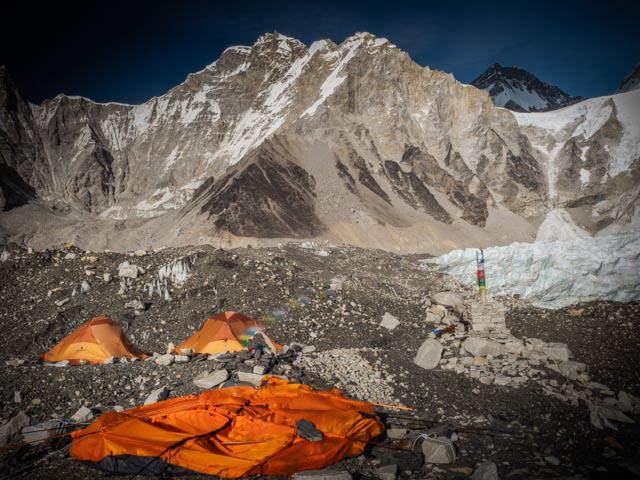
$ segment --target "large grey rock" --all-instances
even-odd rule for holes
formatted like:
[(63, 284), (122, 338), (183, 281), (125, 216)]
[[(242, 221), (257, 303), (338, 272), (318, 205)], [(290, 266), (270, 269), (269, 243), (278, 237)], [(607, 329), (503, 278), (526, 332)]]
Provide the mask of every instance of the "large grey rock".
[(425, 369), (434, 369), (438, 364), (442, 355), (443, 347), (437, 340), (431, 339), (426, 339), (420, 347), (413, 361), (416, 364)]
[(385, 312), (385, 313), (380, 324), (380, 326), (381, 326), (389, 330), (392, 330), (396, 328), (399, 324), (399, 320), (393, 315), (388, 312)]
[(152, 391), (147, 397), (144, 402), (144, 405), (148, 405), (154, 403), (164, 400), (166, 400), (169, 396), (170, 391), (164, 386), (159, 388)]
[(572, 380), (575, 380), (579, 377), (580, 373), (585, 372), (587, 368), (586, 364), (580, 362), (568, 360), (561, 362), (558, 366), (558, 370), (562, 375), (567, 377)]
[(431, 301), (436, 304), (445, 306), (454, 309), (456, 312), (461, 313), (463, 308), (463, 300), (461, 296), (452, 292), (448, 291), (439, 292), (431, 296)]
[(472, 480), (499, 480), (498, 472), (496, 464), (492, 462), (488, 461), (484, 461), (478, 465), (470, 478)]
[(466, 339), (463, 343), (464, 350), (474, 356), (485, 356), (489, 355), (496, 356), (503, 353), (503, 349), (501, 344), (490, 339), (472, 336)]
[(58, 420), (47, 420), (34, 425), (24, 427), (21, 432), (22, 436), (24, 442), (30, 445), (38, 445), (57, 435), (57, 430), (62, 423)]
[(553, 360), (560, 362), (565, 362), (569, 360), (570, 354), (569, 350), (567, 345), (563, 343), (545, 343), (542, 348), (543, 351), (547, 357)]
[(72, 416), (71, 419), (73, 422), (80, 423), (85, 422), (93, 418), (93, 413), (90, 409), (85, 406), (81, 406)]
[(262, 379), (265, 375), (260, 375), (250, 372), (246, 372), (238, 371), (238, 377), (239, 381), (249, 383), (255, 386), (260, 386)]
[(6, 445), (15, 438), (24, 427), (28, 426), (30, 422), (30, 418), (29, 418), (24, 411), (20, 411), (6, 423), (0, 427), (0, 448)]
[(618, 395), (618, 406), (620, 410), (626, 413), (640, 413), (640, 398), (639, 398), (624, 391), (620, 391)]
[(167, 353), (167, 354), (157, 356), (154, 360), (155, 363), (162, 366), (167, 366), (172, 364), (174, 360), (174, 355), (172, 354)]
[(206, 372), (194, 378), (193, 383), (198, 387), (204, 389), (210, 389), (215, 387), (221, 384), (226, 381), (229, 377), (229, 372), (225, 369), (221, 369), (211, 372)]
[(128, 261), (123, 261), (118, 267), (118, 276), (122, 278), (129, 278), (136, 279), (138, 275), (139, 271), (137, 266), (129, 263)]

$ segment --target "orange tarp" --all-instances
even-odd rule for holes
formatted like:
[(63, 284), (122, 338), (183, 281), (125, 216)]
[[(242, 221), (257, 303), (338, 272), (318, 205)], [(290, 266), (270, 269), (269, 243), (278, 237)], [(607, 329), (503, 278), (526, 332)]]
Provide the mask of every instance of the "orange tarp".
[(72, 364), (78, 364), (82, 361), (95, 364), (99, 364), (111, 357), (144, 358), (145, 354), (130, 344), (125, 337), (120, 326), (108, 316), (98, 316), (89, 320), (78, 327), (47, 352), (41, 356), (40, 360), (46, 362), (58, 362), (67, 360)]
[[(382, 433), (384, 427), (374, 413), (372, 404), (344, 398), (338, 390), (317, 391), (306, 385), (292, 384), (274, 377), (269, 378), (259, 389), (241, 386), (206, 391), (200, 395), (175, 398), (121, 412), (107, 412), (85, 429), (73, 432), (70, 453), (75, 459), (97, 463), (101, 468), (113, 471), (116, 464), (118, 473), (145, 473), (126, 469), (116, 462), (118, 458), (142, 457), (151, 461), (160, 459), (166, 464), (189, 470), (227, 478), (235, 478), (257, 474), (288, 476), (298, 471), (323, 468), (344, 458), (361, 454), (367, 443)], [(323, 440), (311, 442), (296, 435), (296, 421), (306, 419), (323, 433)]]
[(233, 311), (225, 311), (207, 319), (193, 335), (175, 347), (174, 352), (180, 354), (183, 349), (190, 349), (195, 354), (213, 354), (239, 351), (244, 349), (242, 342), (251, 338), (259, 331), (267, 341), (270, 341), (278, 351), (282, 347), (271, 340), (261, 331), (264, 327), (261, 323), (248, 317)]

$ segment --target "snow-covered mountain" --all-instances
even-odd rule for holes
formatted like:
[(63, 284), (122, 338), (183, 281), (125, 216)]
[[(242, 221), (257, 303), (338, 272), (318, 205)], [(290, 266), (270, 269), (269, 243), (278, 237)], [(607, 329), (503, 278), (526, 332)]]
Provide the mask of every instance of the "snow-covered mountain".
[(623, 80), (617, 91), (617, 93), (625, 92), (640, 88), (640, 64), (638, 64)]
[(525, 112), (552, 110), (566, 106), (581, 100), (583, 98), (570, 96), (557, 87), (543, 82), (527, 71), (514, 67), (504, 67), (497, 63), (492, 65), (483, 73), (470, 83), (476, 87), (488, 91), (495, 105), (499, 107), (504, 107), (514, 111)]
[[(558, 202), (582, 206), (580, 212), (632, 191), (639, 164), (633, 129), (640, 121), (622, 105), (637, 101), (634, 92), (576, 104), (558, 126), (545, 114), (516, 114), (494, 106), (487, 92), (457, 82), (451, 75), (420, 66), (388, 40), (360, 32), (337, 44), (325, 39), (308, 45), (280, 34), (264, 34), (253, 45), (229, 47), (220, 58), (163, 95), (139, 105), (94, 102), (89, 99), (60, 95), (39, 105), (26, 103), (4, 69), (0, 69), (0, 164), (12, 177), (1, 184), (6, 208), (20, 206), (0, 215), (0, 227), (35, 246), (69, 240), (88, 247), (118, 249), (208, 242), (255, 243), (256, 239), (313, 238), (402, 251), (442, 251), (457, 247), (534, 239), (540, 218)], [(611, 222), (628, 221), (606, 209), (594, 220), (583, 214), (580, 226), (592, 232)], [(590, 171), (589, 181), (584, 182), (583, 168)], [(623, 161), (613, 153), (625, 150)]]

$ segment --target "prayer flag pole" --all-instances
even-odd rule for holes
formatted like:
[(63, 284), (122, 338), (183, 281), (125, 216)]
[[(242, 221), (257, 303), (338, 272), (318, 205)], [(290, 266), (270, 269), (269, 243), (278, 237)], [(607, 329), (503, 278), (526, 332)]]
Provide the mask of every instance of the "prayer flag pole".
[(477, 282), (479, 290), (479, 294), (480, 302), (484, 303), (486, 300), (486, 288), (485, 273), (484, 258), (484, 254), (482, 249), (480, 249), (480, 258), (476, 250), (477, 275)]

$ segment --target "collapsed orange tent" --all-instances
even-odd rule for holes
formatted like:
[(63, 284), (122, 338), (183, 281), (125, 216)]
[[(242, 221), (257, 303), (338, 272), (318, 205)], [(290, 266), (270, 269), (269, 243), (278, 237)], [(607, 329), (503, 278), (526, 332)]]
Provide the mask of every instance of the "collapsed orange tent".
[[(118, 473), (152, 474), (198, 472), (228, 478), (235, 478), (259, 474), (285, 476), (304, 470), (319, 469), (348, 457), (361, 454), (368, 442), (382, 434), (384, 426), (375, 415), (373, 404), (344, 398), (338, 390), (317, 391), (306, 385), (290, 384), (285, 380), (269, 377), (259, 389), (241, 386), (206, 391), (200, 395), (175, 398), (121, 412), (108, 412), (84, 429), (73, 432), (70, 453), (73, 458), (91, 463), (102, 470)], [(302, 419), (311, 422), (322, 434), (322, 440), (312, 442), (296, 435), (296, 422)]]
[(107, 316), (98, 316), (89, 320), (78, 327), (47, 352), (40, 357), (41, 361), (53, 363), (68, 360), (70, 364), (77, 365), (84, 361), (93, 364), (100, 364), (111, 357), (118, 358), (122, 357), (131, 358), (146, 358), (145, 354), (130, 344), (124, 336), (122, 329), (117, 323)]
[(175, 347), (174, 352), (181, 353), (183, 349), (190, 349), (193, 354), (212, 354), (241, 351), (245, 348), (242, 343), (250, 339), (259, 331), (267, 343), (271, 344), (277, 351), (282, 347), (271, 340), (261, 331), (264, 327), (261, 323), (248, 317), (233, 311), (225, 311), (207, 319), (194, 334)]

